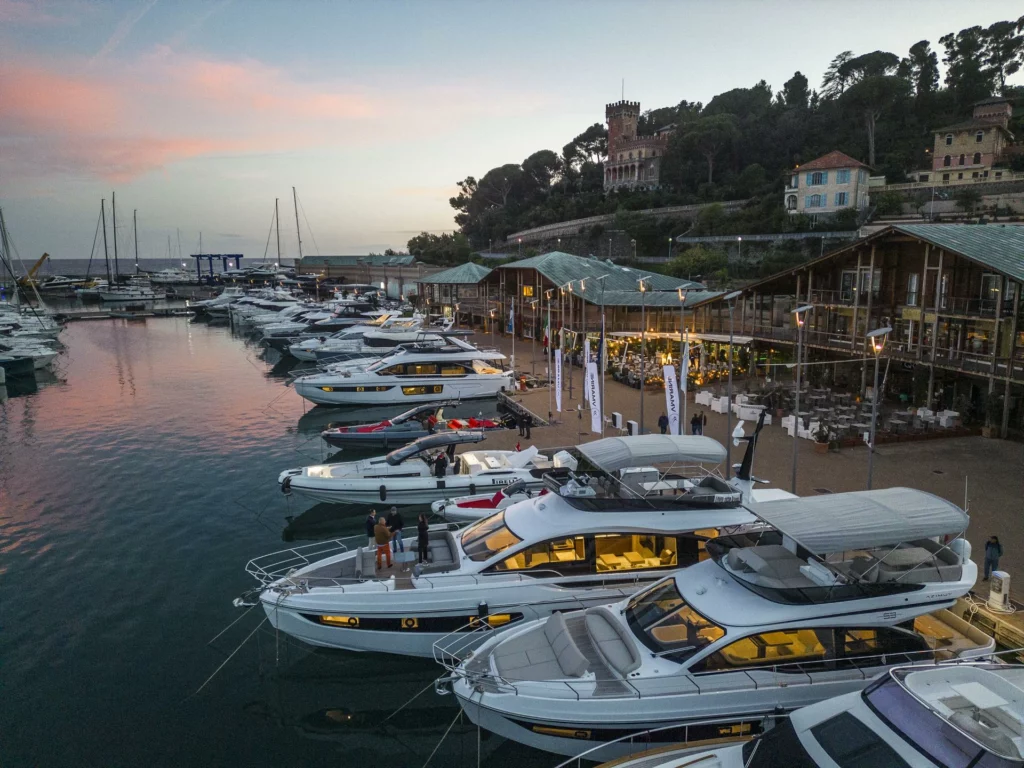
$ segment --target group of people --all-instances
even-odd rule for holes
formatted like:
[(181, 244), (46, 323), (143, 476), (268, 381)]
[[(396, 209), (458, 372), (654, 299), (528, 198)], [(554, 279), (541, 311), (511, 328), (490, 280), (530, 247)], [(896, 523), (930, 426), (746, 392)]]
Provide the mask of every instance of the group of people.
[(531, 429), (533, 425), (533, 418), (531, 414), (527, 412), (525, 413), (516, 414), (516, 422), (518, 429), (518, 435), (531, 440)]
[[(703, 435), (703, 430), (707, 423), (707, 416), (702, 412), (693, 414), (690, 420), (691, 435)], [(668, 434), (670, 423), (666, 414), (662, 413), (658, 420), (658, 425), (661, 434)]]
[[(392, 506), (387, 516), (377, 514), (376, 510), (371, 510), (366, 518), (365, 527), (370, 546), (376, 546), (376, 566), (379, 571), (382, 567), (382, 561), (386, 559), (387, 567), (390, 568), (392, 564), (392, 550), (396, 553), (405, 551), (403, 537), (404, 521), (396, 506)], [(417, 524), (417, 539), (418, 561), (422, 563), (428, 562), (429, 542), (428, 532), (429, 524), (425, 513), (419, 513)]]

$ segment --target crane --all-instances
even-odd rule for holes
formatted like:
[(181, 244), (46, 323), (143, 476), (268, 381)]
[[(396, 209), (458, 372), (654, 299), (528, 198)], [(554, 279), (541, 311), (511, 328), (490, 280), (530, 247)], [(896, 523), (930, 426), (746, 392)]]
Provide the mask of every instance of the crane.
[(49, 257), (49, 253), (44, 253), (35, 263), (24, 278), (18, 279), (18, 284), (23, 286), (32, 283), (35, 275)]

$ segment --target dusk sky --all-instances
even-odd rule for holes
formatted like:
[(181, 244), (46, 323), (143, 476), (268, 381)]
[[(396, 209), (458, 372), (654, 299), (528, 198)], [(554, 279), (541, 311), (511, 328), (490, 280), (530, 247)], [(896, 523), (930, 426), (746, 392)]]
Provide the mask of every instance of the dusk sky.
[(560, 0), (503, 2), (443, 0), (352, 2), (246, 0), (46, 3), (29, 0), (0, 0), (0, 200), (14, 244), (26, 262), (47, 250), (54, 258), (88, 258), (101, 200), (117, 192), (120, 229), (138, 208), (141, 257), (166, 256), (167, 237), (180, 228), (183, 253), (196, 253), (201, 230), (205, 252), (241, 252), (251, 261), (263, 259), (275, 198), (280, 198), (284, 257), (297, 255), (291, 187), (299, 189), (305, 253), (362, 253), (404, 246), (419, 231), (452, 231), (451, 197), (456, 181), (546, 148), (556, 150), (603, 116), (604, 104), (618, 99), (623, 77), (626, 97), (648, 109), (687, 100), (707, 102), (715, 93), (765, 80), (776, 90), (798, 69), (817, 87), (829, 62), (839, 51), (889, 50), (902, 56), (917, 41), (927, 38), (942, 56), (938, 38), (948, 32), (1021, 16), (1020, 2), (944, 0), (837, 3), (822, 0), (627, 2)]

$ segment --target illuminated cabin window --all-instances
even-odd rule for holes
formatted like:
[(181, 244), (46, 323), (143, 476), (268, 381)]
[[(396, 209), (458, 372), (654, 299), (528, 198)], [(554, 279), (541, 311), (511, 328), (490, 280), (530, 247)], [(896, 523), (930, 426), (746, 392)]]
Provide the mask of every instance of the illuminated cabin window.
[(530, 285), (522, 286), (522, 295), (525, 297), (534, 297), (534, 286)]
[(674, 566), (678, 564), (677, 540), (675, 537), (640, 534), (608, 534), (595, 536), (595, 553), (598, 572), (618, 570), (633, 570)]
[(407, 396), (423, 395), (428, 394), (440, 394), (443, 390), (443, 385), (434, 385), (430, 386), (403, 386), (402, 389), (403, 394)]
[(494, 566), (494, 570), (500, 571), (524, 570), (537, 568), (546, 569), (556, 568), (572, 563), (586, 563), (586, 550), (584, 537), (578, 536), (547, 541), (530, 547), (517, 553)]

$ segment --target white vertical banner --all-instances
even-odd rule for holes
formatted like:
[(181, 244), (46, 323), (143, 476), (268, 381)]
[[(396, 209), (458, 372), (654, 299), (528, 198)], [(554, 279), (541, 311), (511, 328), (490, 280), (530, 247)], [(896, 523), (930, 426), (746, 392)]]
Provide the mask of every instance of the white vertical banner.
[(683, 353), (680, 365), (680, 373), (681, 377), (680, 388), (684, 398), (687, 392), (689, 360), (689, 343), (685, 342), (683, 350)]
[(675, 435), (679, 435), (679, 392), (676, 377), (676, 368), (672, 365), (664, 365), (663, 370), (667, 415), (671, 434)]
[(603, 414), (599, 384), (600, 379), (596, 362), (587, 362), (586, 390), (591, 412), (591, 432), (601, 434), (603, 423)]
[(588, 389), (590, 373), (590, 343), (589, 339), (584, 339), (583, 367), (584, 371), (584, 392), (589, 391)]
[(562, 350), (558, 348), (555, 352), (555, 408), (556, 412), (561, 412), (562, 408)]

